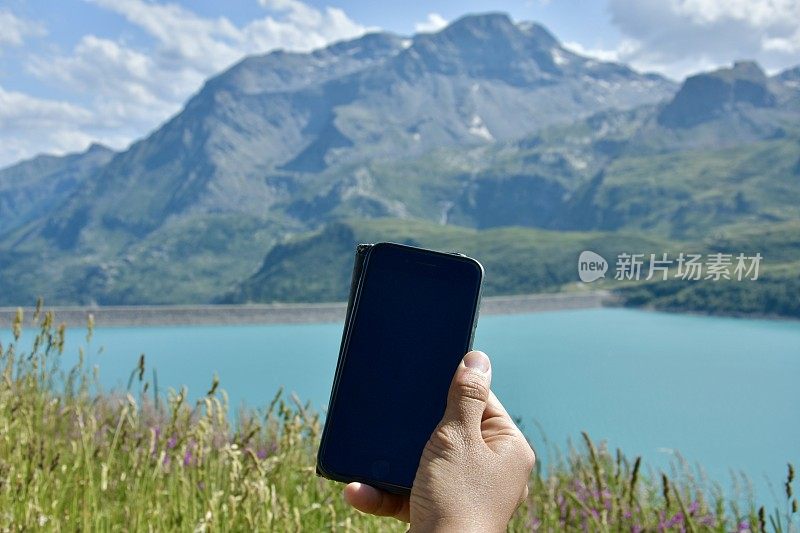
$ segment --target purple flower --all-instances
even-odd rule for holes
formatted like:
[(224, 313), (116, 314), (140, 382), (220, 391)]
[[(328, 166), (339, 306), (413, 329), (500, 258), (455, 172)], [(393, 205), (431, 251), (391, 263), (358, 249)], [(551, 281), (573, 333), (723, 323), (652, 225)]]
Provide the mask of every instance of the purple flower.
[(177, 443), (177, 441), (176, 437), (172, 436), (167, 442), (167, 449), (171, 449), (174, 448)]
[(693, 501), (688, 508), (688, 512), (691, 516), (692, 515), (699, 509), (699, 502), (697, 501)]
[(191, 449), (187, 447), (186, 451), (184, 455), (183, 462), (184, 467), (186, 467), (190, 465), (192, 461), (193, 455), (192, 457)]
[(751, 531), (750, 530), (750, 526), (749, 521), (742, 521), (738, 524), (737, 531), (737, 532), (742, 533)]
[(684, 518), (682, 513), (678, 512), (668, 521), (666, 523), (664, 527), (669, 528), (682, 523)]
[(157, 450), (158, 446), (158, 442), (160, 435), (161, 431), (159, 426), (157, 426), (153, 428), (154, 436), (153, 443), (153, 447), (151, 451), (151, 455), (155, 457)]
[(259, 460), (263, 460), (267, 458), (269, 454), (268, 451), (264, 448), (259, 448), (257, 452), (256, 451), (256, 455)]
[(715, 520), (713, 515), (711, 513), (700, 518), (699, 521), (702, 525), (709, 526), (709, 527), (714, 526), (716, 521)]

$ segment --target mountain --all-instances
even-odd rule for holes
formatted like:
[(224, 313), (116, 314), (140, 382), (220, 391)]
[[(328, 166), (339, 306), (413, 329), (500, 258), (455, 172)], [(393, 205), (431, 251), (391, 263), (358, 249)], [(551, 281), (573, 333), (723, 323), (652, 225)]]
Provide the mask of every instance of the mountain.
[[(621, 64), (602, 62), (572, 53), (541, 25), (515, 22), (501, 14), (464, 16), (439, 32), (406, 38), (378, 32), (309, 53), (276, 52), (247, 58), (209, 80), (178, 114), (121, 153), (105, 153), (107, 159), (59, 189), (45, 167), (32, 167), (26, 180), (0, 180), (0, 193), (19, 199), (23, 187), (46, 191), (23, 216), (0, 217), (0, 304), (23, 304), (41, 294), (54, 303), (194, 303), (225, 300), (330, 298), (339, 281), (316, 280), (315, 256), (302, 251), (307, 245), (330, 251), (330, 267), (345, 272), (353, 239), (370, 235), (414, 239), (413, 231), (431, 234), (436, 226), (449, 237), (424, 243), (488, 242), (496, 235), (517, 235), (507, 226), (528, 226), (525, 239), (570, 240), (570, 234), (637, 235), (659, 242), (694, 240), (747, 223), (760, 226), (800, 219), (800, 89), (793, 69), (768, 77), (755, 63), (740, 62), (729, 69), (697, 74), (679, 86), (657, 75), (640, 74)], [(498, 292), (553, 287), (564, 280), (550, 261), (540, 280), (524, 281), (531, 273), (529, 260), (500, 253)], [(373, 220), (385, 233), (366, 232), (346, 229), (349, 220)], [(516, 251), (542, 259), (533, 246)], [(390, 225), (407, 229), (405, 233), (390, 232)]]
[[(750, 89), (734, 93), (696, 91), (697, 79), (707, 76), (702, 74), (688, 78), (673, 98), (659, 104), (624, 111), (608, 110), (568, 125), (551, 127), (525, 138), (474, 151), (471, 157), (453, 153), (438, 157), (452, 162), (449, 171), (455, 184), (445, 202), (447, 222), (477, 227), (518, 225), (567, 230), (645, 230), (679, 238), (695, 238), (726, 224), (747, 222), (757, 224), (800, 218), (800, 187), (797, 180), (800, 156), (800, 90), (775, 85), (784, 73), (769, 80), (755, 63), (738, 63), (734, 68), (707, 74), (712, 78), (722, 77), (732, 86), (740, 79), (750, 79)], [(679, 116), (688, 105), (693, 109), (693, 123), (663, 119)], [(420, 170), (405, 170), (395, 164), (394, 175), (412, 174)]]
[(114, 152), (108, 148), (98, 144), (93, 144), (85, 152), (59, 156), (41, 155), (0, 170), (0, 234), (8, 232), (51, 210), (62, 202), (83, 185), (93, 174), (110, 160)]
[(800, 89), (800, 66), (796, 66), (785, 70), (775, 75), (773, 79), (782, 84), (791, 89)]
[[(624, 66), (587, 59), (565, 50), (541, 25), (513, 23), (505, 14), (466, 16), (436, 34), (419, 34), (410, 40), (384, 34), (370, 35), (311, 54), (274, 53), (246, 60), (207, 82), (176, 117), (111, 161), (93, 182), (73, 197), (38, 230), (38, 235), (62, 248), (72, 249), (112, 230), (121, 243), (137, 241), (171, 219), (205, 213), (234, 213), (261, 218), (284, 210), (277, 204), (315, 192), (314, 176), (376, 158), (401, 159), (418, 156), (438, 147), (468, 147), (517, 138), (551, 124), (575, 119), (609, 107), (631, 107), (670, 96), (674, 85), (660, 76), (641, 75)], [(385, 204), (359, 192), (353, 198), (364, 214), (401, 214), (402, 207)], [(289, 205), (283, 213), (300, 225), (310, 223), (303, 205)], [(352, 176), (340, 185), (352, 195)]]
[(768, 78), (761, 68), (754, 62), (736, 62), (733, 67), (718, 70), (689, 77), (669, 104), (662, 109), (658, 116), (659, 123), (666, 126), (679, 127), (690, 127), (722, 115), (740, 106), (759, 108), (767, 108), (776, 106), (776, 98), (768, 86)]

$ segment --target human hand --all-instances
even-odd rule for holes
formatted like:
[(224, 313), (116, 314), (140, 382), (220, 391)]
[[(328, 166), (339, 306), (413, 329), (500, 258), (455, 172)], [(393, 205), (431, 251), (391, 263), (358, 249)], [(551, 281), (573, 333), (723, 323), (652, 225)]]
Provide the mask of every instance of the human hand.
[(359, 483), (351, 483), (344, 488), (345, 501), (360, 511), (379, 516), (391, 516), (410, 523), (410, 532), (454, 531), (465, 532), (504, 531), (517, 506), (528, 496), (527, 482), (535, 461), (534, 451), (490, 388), (491, 367), (488, 357), (483, 352), (471, 351), (463, 358), (452, 380), (444, 415), (424, 448), (411, 492), (410, 497), (393, 494)]

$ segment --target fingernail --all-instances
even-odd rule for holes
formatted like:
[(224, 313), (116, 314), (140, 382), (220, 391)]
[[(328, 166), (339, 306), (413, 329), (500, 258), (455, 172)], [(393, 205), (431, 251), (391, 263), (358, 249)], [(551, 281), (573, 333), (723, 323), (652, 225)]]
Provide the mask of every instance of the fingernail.
[(478, 370), (483, 373), (488, 373), (490, 366), (490, 362), (488, 356), (484, 353), (480, 351), (474, 351), (467, 353), (463, 360), (466, 367)]

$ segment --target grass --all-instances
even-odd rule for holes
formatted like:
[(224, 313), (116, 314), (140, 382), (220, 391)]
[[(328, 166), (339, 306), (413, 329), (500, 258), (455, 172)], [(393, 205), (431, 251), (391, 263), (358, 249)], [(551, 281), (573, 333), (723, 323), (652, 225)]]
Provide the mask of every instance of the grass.
[[(42, 311), (40, 302), (31, 322), (37, 332), (30, 348), (19, 345), (25, 318), (20, 309), (12, 326), (12, 342), (0, 348), (0, 531), (46, 530), (53, 531), (329, 531), (404, 531), (403, 523), (362, 515), (343, 504), (340, 485), (315, 476), (314, 459), (321, 428), (320, 417), (297, 399), (278, 394), (268, 407), (241, 412), (235, 422), (230, 418), (225, 393), (214, 378), (206, 395), (192, 405), (182, 389), (161, 397), (145, 379), (145, 356), (131, 374), (127, 392), (95, 393), (97, 374), (80, 362), (70, 369), (59, 367), (66, 332), (51, 312)], [(769, 508), (724, 495), (722, 491), (687, 474), (649, 475), (640, 458), (628, 459), (619, 449), (613, 453), (584, 434), (582, 445), (556, 457), (532, 475), (530, 494), (509, 525), (511, 531), (799, 531), (794, 472), (789, 466), (783, 502)], [(87, 332), (87, 345), (93, 332), (91, 320)]]

